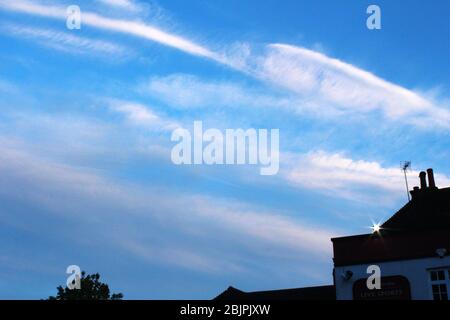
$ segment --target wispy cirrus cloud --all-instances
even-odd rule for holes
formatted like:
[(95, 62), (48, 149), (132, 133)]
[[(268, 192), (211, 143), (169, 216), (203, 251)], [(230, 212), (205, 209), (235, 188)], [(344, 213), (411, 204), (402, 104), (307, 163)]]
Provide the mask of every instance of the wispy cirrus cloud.
[[(251, 45), (243, 43), (232, 50), (221, 52), (212, 50), (189, 39), (176, 35), (140, 21), (109, 18), (96, 13), (83, 11), (82, 23), (99, 29), (131, 35), (162, 44), (196, 56), (207, 58), (269, 83), (285, 88), (296, 94), (305, 101), (300, 108), (320, 114), (329, 113), (335, 115), (359, 114), (368, 115), (374, 112), (380, 112), (388, 120), (409, 124), (424, 128), (439, 128), (447, 130), (450, 128), (450, 115), (449, 106), (435, 98), (392, 83), (362, 69), (319, 52), (296, 46), (276, 43), (267, 45), (262, 53), (252, 54)], [(35, 15), (51, 18), (65, 19), (66, 15), (65, 8), (57, 6), (47, 6), (34, 2), (20, 0), (12, 2), (0, 0), (0, 8)]]
[(241, 84), (227, 81), (216, 81), (203, 79), (191, 74), (173, 74), (165, 76), (156, 76), (152, 77), (147, 81), (142, 82), (138, 87), (138, 91), (145, 95), (149, 95), (161, 101), (165, 102), (168, 106), (176, 108), (205, 108), (228, 107), (286, 107), (290, 105), (292, 100), (282, 96), (277, 96), (268, 94), (259, 90), (253, 89)]
[[(0, 195), (9, 197), (12, 202), (15, 198), (34, 207), (37, 214), (50, 214), (46, 219), (55, 220), (62, 216), (69, 225), (74, 218), (78, 223), (63, 240), (71, 239), (81, 243), (86, 239), (106, 238), (111, 248), (106, 247), (102, 249), (109, 250), (119, 248), (151, 262), (178, 266), (203, 272), (222, 273), (226, 270), (230, 272), (238, 272), (243, 269), (241, 253), (235, 251), (234, 245), (260, 249), (254, 250), (264, 257), (264, 248), (271, 248), (272, 252), (268, 256), (273, 258), (273, 250), (286, 253), (301, 260), (303, 255), (313, 256), (323, 262), (330, 258), (331, 250), (329, 239), (339, 232), (322, 226), (304, 223), (300, 220), (282, 216), (254, 205), (217, 197), (205, 196), (193, 193), (164, 190), (157, 186), (147, 187), (114, 181), (103, 176), (100, 171), (58, 162), (29, 152), (25, 144), (0, 137), (0, 145), (4, 151), (0, 155), (0, 171), (4, 172), (0, 185)], [(201, 245), (210, 240), (230, 243), (215, 253), (207, 246)], [(26, 217), (7, 214), (4, 218), (10, 225), (21, 225)], [(173, 253), (183, 251), (185, 256), (192, 262), (181, 263), (173, 259)], [(119, 230), (114, 226), (118, 223), (122, 226)], [(155, 242), (164, 244), (164, 246), (155, 246)], [(59, 230), (51, 230), (53, 234)]]
[(181, 74), (153, 77), (140, 85), (139, 92), (149, 94), (171, 106), (178, 108), (201, 107), (205, 108), (241, 106), (246, 107), (262, 107), (281, 108), (300, 115), (310, 114), (320, 118), (330, 119), (353, 115), (365, 116), (369, 118), (373, 115), (381, 113), (385, 119), (401, 124), (412, 124), (418, 127), (448, 129), (450, 125), (450, 111), (445, 100), (428, 99), (417, 93), (386, 81), (366, 71), (316, 52), (302, 48), (281, 46), (273, 49), (254, 67), (251, 73), (257, 78), (288, 90), (283, 93), (267, 90), (263, 91), (235, 82), (199, 78), (193, 75)]
[[(109, 18), (93, 12), (83, 11), (81, 19), (82, 24), (109, 31), (122, 33), (157, 42), (167, 46), (172, 47), (187, 53), (208, 58), (217, 61), (224, 61), (223, 57), (205, 47), (198, 44), (183, 37), (166, 32), (148, 24), (138, 21)], [(65, 7), (44, 5), (35, 2), (20, 0), (13, 2), (2, 0), (0, 2), (0, 8), (7, 10), (50, 18), (65, 20), (67, 16)]]
[(109, 106), (110, 110), (122, 114), (129, 121), (133, 124), (144, 126), (150, 129), (172, 130), (180, 126), (176, 121), (158, 115), (149, 107), (145, 105), (131, 101), (127, 101), (115, 99), (106, 99), (106, 102)]
[[(319, 116), (324, 113), (341, 114), (369, 114), (373, 112), (380, 112), (389, 120), (412, 124), (423, 127), (448, 128), (450, 121), (448, 108), (430, 98), (385, 80), (367, 71), (319, 52), (286, 44), (271, 44), (266, 47), (266, 53), (252, 54), (248, 46), (239, 47), (244, 51), (240, 59), (239, 68), (244, 67), (246, 73), (271, 84), (287, 89), (291, 93), (280, 100), (278, 96), (265, 95), (248, 91), (238, 83), (203, 80), (194, 76), (177, 74), (163, 77), (154, 77), (142, 86), (143, 90), (174, 106), (184, 108), (193, 106), (208, 107), (212, 105), (267, 106), (288, 107), (302, 111), (315, 108)], [(159, 42), (191, 54), (201, 56), (234, 66), (223, 59), (224, 55), (214, 52), (187, 39), (177, 37), (140, 22), (107, 18), (93, 13), (83, 13), (84, 21), (93, 26), (113, 31), (123, 32)], [(9, 9), (48, 17), (65, 18), (65, 13), (61, 7), (43, 6), (27, 1), (8, 3), (1, 1), (0, 6)], [(122, 113), (130, 121), (137, 123), (154, 123), (160, 121), (155, 114), (151, 113), (141, 105), (124, 103), (116, 105), (114, 111)], [(388, 189), (386, 183), (372, 177), (367, 185)], [(351, 177), (344, 171), (339, 174), (341, 181), (348, 181)], [(302, 176), (293, 172), (290, 177), (295, 180)]]
[(119, 9), (124, 9), (133, 12), (137, 12), (141, 11), (141, 8), (137, 2), (132, 0), (96, 0), (96, 1), (109, 6)]
[[(283, 177), (292, 184), (304, 188), (311, 189), (326, 193), (334, 196), (366, 201), (375, 198), (389, 200), (397, 199), (405, 195), (405, 183), (403, 174), (399, 167), (383, 166), (379, 161), (355, 160), (341, 153), (329, 153), (322, 150), (318, 150), (303, 154), (285, 154), (287, 166), (283, 173)], [(436, 174), (436, 181), (440, 187), (450, 186), (450, 178), (441, 174)], [(408, 177), (413, 185), (418, 179), (419, 171), (408, 171)]]
[(441, 127), (446, 129), (450, 129), (450, 109), (448, 105), (444, 105), (413, 91), (385, 80), (369, 72), (345, 62), (329, 57), (322, 53), (300, 47), (283, 44), (269, 44), (265, 55), (259, 58), (252, 71), (255, 76), (278, 86), (284, 87), (306, 99), (312, 106), (324, 112), (347, 114), (367, 114), (371, 112), (381, 112), (387, 119), (416, 125), (427, 128)]
[(70, 33), (35, 27), (30, 27), (13, 24), (3, 24), (0, 29), (4, 34), (17, 36), (34, 41), (43, 46), (51, 48), (68, 53), (75, 54), (89, 54), (107, 56), (113, 56), (118, 57), (130, 54), (130, 50), (127, 48), (119, 44), (103, 40), (92, 39), (87, 37), (81, 37)]

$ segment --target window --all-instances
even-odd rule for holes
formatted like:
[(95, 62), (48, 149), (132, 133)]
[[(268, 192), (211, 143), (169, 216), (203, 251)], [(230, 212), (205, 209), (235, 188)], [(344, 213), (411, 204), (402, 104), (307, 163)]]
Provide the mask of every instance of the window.
[(438, 270), (430, 270), (429, 274), (430, 274), (431, 291), (432, 291), (433, 300), (448, 300), (450, 285), (450, 269), (442, 269)]

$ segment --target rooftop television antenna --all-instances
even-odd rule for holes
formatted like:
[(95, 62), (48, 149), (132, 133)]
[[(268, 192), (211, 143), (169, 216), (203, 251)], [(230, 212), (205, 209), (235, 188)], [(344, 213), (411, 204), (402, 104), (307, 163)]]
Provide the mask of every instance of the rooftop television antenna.
[(411, 171), (411, 161), (404, 161), (402, 162), (401, 163), (401, 168), (404, 174), (405, 181), (407, 194), (408, 199), (408, 203), (411, 199), (410, 198), (408, 182), (407, 177), (407, 171)]

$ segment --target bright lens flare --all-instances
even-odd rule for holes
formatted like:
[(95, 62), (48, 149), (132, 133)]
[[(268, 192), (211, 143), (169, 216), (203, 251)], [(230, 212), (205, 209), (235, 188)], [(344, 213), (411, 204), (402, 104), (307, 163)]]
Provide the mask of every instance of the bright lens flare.
[(378, 233), (379, 232), (381, 228), (380, 224), (373, 224), (373, 226), (371, 227), (373, 231), (374, 232)]

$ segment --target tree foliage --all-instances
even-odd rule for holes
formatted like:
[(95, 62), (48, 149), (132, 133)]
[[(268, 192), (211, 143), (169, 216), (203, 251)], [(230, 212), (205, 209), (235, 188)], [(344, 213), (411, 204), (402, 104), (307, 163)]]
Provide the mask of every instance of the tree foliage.
[(57, 287), (57, 296), (50, 296), (48, 300), (120, 300), (124, 297), (122, 293), (117, 293), (111, 294), (109, 287), (106, 283), (102, 283), (100, 280), (100, 275), (97, 273), (88, 275), (83, 271), (81, 275), (80, 281), (81, 285), (80, 289), (70, 289), (67, 287), (63, 288), (61, 285)]

